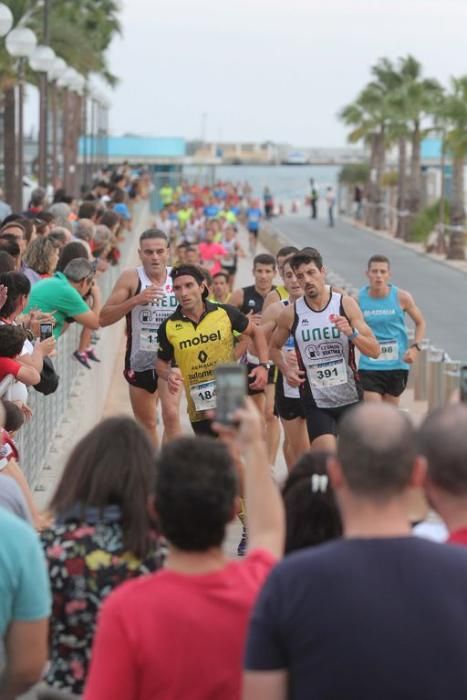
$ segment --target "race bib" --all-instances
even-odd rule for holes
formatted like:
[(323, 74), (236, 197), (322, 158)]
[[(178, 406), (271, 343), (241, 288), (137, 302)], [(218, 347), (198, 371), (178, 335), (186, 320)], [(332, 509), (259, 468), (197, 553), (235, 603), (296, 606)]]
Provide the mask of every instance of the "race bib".
[(227, 255), (223, 257), (222, 261), (222, 265), (226, 267), (234, 267), (235, 265), (235, 261), (234, 257), (230, 255)]
[(311, 387), (324, 388), (338, 386), (347, 383), (347, 370), (345, 362), (343, 358), (320, 362), (307, 367), (307, 375)]
[(142, 328), (140, 335), (140, 350), (148, 352), (157, 352), (158, 346), (157, 329), (153, 328)]
[(194, 385), (190, 386), (190, 393), (197, 412), (212, 410), (216, 408), (216, 389), (215, 380), (211, 380)]
[(399, 358), (399, 348), (397, 340), (388, 340), (386, 341), (379, 341), (381, 352), (378, 358), (373, 358), (373, 362), (388, 362), (397, 361)]

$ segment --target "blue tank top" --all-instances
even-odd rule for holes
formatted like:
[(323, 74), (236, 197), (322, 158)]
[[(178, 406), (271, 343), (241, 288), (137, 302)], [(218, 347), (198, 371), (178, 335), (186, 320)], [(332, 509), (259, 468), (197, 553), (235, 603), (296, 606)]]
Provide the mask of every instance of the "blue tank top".
[(400, 306), (397, 287), (390, 285), (390, 290), (387, 296), (383, 298), (369, 296), (369, 286), (363, 287), (359, 292), (359, 303), (365, 321), (373, 332), (381, 347), (381, 355), (375, 359), (360, 355), (359, 370), (409, 370), (409, 365), (402, 359), (408, 347), (408, 339), (403, 308)]

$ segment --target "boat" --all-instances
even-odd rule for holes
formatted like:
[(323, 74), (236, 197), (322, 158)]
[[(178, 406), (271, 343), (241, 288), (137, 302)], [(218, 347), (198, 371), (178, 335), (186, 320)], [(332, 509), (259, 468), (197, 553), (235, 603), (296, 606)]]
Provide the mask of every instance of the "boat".
[(288, 154), (286, 159), (282, 160), (280, 164), (287, 165), (308, 165), (308, 160), (307, 156), (303, 153), (298, 151), (293, 151)]

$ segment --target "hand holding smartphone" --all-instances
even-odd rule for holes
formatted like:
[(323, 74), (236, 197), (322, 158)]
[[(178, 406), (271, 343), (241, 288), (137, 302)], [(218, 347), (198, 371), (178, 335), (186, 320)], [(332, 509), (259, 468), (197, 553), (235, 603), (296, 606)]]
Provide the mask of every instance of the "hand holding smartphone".
[(42, 341), (48, 338), (53, 336), (53, 323), (49, 322), (40, 322), (39, 327), (39, 337), (40, 341)]
[(224, 425), (234, 425), (232, 418), (233, 414), (240, 408), (244, 406), (247, 393), (247, 373), (246, 366), (233, 363), (229, 364), (219, 365), (215, 370), (216, 384), (216, 415), (215, 420)]

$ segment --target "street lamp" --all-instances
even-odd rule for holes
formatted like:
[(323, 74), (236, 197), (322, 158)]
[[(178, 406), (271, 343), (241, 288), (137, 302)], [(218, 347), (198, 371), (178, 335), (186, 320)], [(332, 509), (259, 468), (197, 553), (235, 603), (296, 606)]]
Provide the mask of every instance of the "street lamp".
[(23, 117), (24, 94), (24, 65), (25, 61), (33, 52), (37, 44), (37, 40), (35, 34), (29, 29), (25, 27), (17, 27), (10, 32), (6, 38), (6, 48), (9, 54), (14, 58), (18, 59), (18, 130), (17, 153), (17, 176), (16, 207), (19, 212), (23, 209), (23, 183), (24, 161), (23, 126), (24, 116)]
[(0, 37), (6, 36), (10, 30), (13, 24), (13, 16), (11, 12), (10, 8), (3, 3), (0, 3)]
[(52, 124), (52, 185), (55, 191), (57, 186), (58, 170), (58, 154), (57, 150), (58, 138), (57, 101), (57, 82), (65, 72), (67, 69), (67, 64), (62, 58), (56, 57), (49, 69), (48, 74), (48, 78), (51, 84), (51, 102)]
[(35, 49), (29, 58), (29, 64), (32, 70), (39, 72), (39, 95), (40, 99), (39, 114), (39, 164), (38, 173), (39, 185), (45, 189), (47, 185), (48, 166), (48, 94), (47, 85), (48, 73), (53, 65), (56, 58), (55, 52), (49, 46), (39, 45)]

